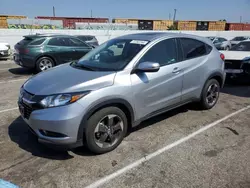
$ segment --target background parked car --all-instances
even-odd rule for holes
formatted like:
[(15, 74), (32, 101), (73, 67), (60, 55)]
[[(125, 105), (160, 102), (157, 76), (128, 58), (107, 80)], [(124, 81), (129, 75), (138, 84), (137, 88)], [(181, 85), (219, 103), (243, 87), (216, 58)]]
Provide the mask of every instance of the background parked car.
[(221, 51), (225, 56), (225, 70), (227, 73), (228, 78), (229, 78), (232, 80), (237, 80), (238, 82), (245, 83), (250, 83), (250, 41), (244, 41), (234, 46), (228, 51)]
[(250, 40), (250, 37), (248, 36), (239, 36), (235, 37), (232, 39), (230, 41), (232, 45), (233, 46), (241, 42), (242, 41), (246, 40)]
[(99, 45), (98, 41), (95, 36), (89, 35), (77, 35), (76, 37), (85, 42), (91, 46), (95, 48), (96, 47)]
[(29, 68), (33, 69), (34, 67), (38, 72), (46, 70), (54, 66), (72, 61), (78, 60), (87, 53), (92, 50), (92, 47), (75, 37), (66, 35), (38, 34), (40, 35), (32, 35), (24, 36), (24, 39), (19, 42), (15, 45), (14, 61), (19, 65), (23, 67)]
[(3, 59), (7, 59), (10, 55), (11, 51), (10, 50), (10, 45), (7, 43), (0, 42), (0, 58)]
[(225, 38), (221, 37), (208, 37), (213, 43), (218, 50), (229, 50), (231, 47), (231, 42)]

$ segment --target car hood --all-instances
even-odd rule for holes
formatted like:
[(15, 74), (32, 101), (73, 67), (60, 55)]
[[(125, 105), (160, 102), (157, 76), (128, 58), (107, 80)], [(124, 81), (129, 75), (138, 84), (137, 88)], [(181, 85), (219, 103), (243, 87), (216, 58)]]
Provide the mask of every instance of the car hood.
[(225, 60), (242, 60), (247, 57), (250, 57), (250, 52), (246, 51), (219, 51), (225, 55)]
[(95, 90), (113, 85), (113, 83), (116, 72), (111, 72), (91, 71), (80, 69), (75, 68), (70, 66), (70, 64), (65, 64), (53, 68), (44, 72), (40, 73), (26, 81), (24, 85), (24, 89), (29, 92), (36, 95), (48, 95), (62, 93), (80, 92), (83, 91)]

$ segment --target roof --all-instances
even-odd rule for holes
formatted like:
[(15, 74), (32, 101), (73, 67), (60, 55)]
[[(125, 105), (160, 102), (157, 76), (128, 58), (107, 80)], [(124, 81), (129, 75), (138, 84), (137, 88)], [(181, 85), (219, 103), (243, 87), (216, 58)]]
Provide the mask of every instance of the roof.
[(49, 33), (43, 33), (45, 34), (41, 34), (29, 35), (25, 35), (24, 37), (34, 38), (45, 37), (51, 37), (49, 36), (57, 37), (64, 36), (68, 36), (70, 35), (63, 34)]
[(208, 43), (211, 43), (210, 39), (207, 39), (207, 38), (194, 35), (180, 33), (168, 32), (147, 32), (143, 33), (140, 33), (125, 35), (117, 38), (120, 39), (125, 39), (140, 40), (153, 41), (163, 37), (167, 37), (171, 38), (178, 37), (184, 37), (197, 39)]

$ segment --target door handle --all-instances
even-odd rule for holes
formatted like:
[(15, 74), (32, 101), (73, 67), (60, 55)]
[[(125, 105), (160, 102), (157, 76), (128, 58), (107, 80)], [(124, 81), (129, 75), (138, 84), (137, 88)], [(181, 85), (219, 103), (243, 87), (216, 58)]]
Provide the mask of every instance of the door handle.
[(173, 73), (178, 74), (180, 71), (181, 70), (177, 67), (175, 67), (172, 72)]
[(71, 51), (76, 52), (76, 50), (74, 49)]

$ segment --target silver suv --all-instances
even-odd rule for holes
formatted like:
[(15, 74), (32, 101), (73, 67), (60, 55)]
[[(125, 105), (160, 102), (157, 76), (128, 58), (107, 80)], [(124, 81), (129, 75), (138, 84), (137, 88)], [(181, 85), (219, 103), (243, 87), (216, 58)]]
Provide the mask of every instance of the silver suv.
[(121, 143), (129, 128), (137, 125), (144, 120), (185, 104), (192, 102), (198, 102), (202, 109), (210, 109), (215, 105), (218, 99), (220, 90), (224, 83), (225, 76), (224, 69), (224, 56), (218, 52), (209, 39), (196, 36), (170, 33), (158, 33), (154, 32), (128, 35), (113, 39), (94, 49), (78, 61), (58, 66), (32, 77), (21, 87), (18, 105), (22, 116), (41, 143), (67, 148), (77, 147), (85, 144), (92, 152), (100, 154), (111, 151)]

